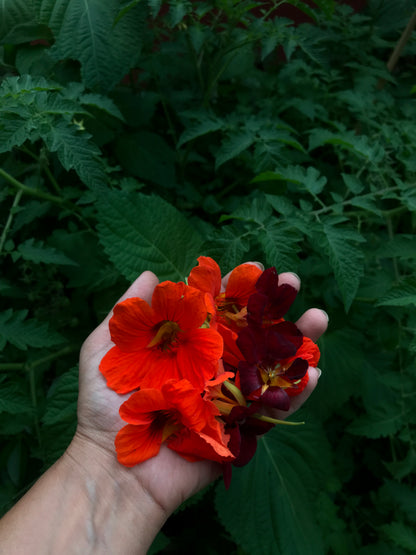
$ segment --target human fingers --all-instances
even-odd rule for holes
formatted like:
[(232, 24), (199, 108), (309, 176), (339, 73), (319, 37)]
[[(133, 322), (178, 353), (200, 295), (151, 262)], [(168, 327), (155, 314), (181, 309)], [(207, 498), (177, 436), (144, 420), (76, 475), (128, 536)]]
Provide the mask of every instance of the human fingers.
[(289, 411), (273, 410), (272, 417), (283, 420), (298, 410), (303, 404), (307, 400), (314, 390), (318, 382), (321, 372), (320, 368), (310, 367), (308, 369), (309, 379), (308, 383), (304, 390), (298, 396), (291, 397), (291, 402)]
[(328, 316), (326, 312), (320, 309), (313, 308), (308, 310), (297, 320), (296, 325), (303, 334), (308, 337), (315, 341), (325, 332), (328, 326)]
[(279, 285), (281, 285), (285, 284), (290, 285), (298, 291), (299, 291), (301, 284), (301, 283), (300, 279), (298, 275), (292, 272), (285, 272), (280, 274), (279, 275)]

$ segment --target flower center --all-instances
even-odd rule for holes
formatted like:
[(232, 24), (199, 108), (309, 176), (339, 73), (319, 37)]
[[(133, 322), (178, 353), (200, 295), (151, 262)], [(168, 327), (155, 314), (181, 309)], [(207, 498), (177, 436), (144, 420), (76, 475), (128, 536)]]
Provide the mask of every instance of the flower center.
[(163, 352), (172, 348), (176, 342), (176, 337), (178, 332), (181, 331), (179, 326), (176, 322), (170, 321), (164, 321), (156, 326), (155, 331), (155, 335), (152, 339), (147, 346), (147, 348), (151, 348), (155, 347)]
[(277, 364), (275, 366), (271, 367), (258, 366), (259, 373), (264, 385), (262, 386), (265, 391), (269, 386), (275, 387), (286, 388), (291, 387), (292, 383), (284, 378), (283, 376), (288, 367)]

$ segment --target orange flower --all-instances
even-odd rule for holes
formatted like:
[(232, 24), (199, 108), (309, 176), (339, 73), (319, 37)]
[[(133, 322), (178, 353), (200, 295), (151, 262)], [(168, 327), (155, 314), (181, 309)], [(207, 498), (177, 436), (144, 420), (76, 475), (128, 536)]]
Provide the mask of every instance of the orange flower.
[(109, 387), (122, 395), (140, 387), (160, 388), (167, 380), (185, 378), (202, 393), (206, 381), (216, 376), (218, 362), (222, 355), (223, 347), (223, 340), (218, 332), (208, 327), (205, 295), (200, 291), (181, 282), (175, 283), (167, 281), (155, 286), (151, 307), (141, 298), (130, 298), (116, 305), (109, 325), (112, 341), (116, 344), (103, 358), (100, 365), (100, 370), (106, 379)]
[(215, 308), (216, 316), (219, 321), (237, 332), (240, 327), (246, 326), (247, 303), (250, 296), (256, 292), (255, 285), (263, 271), (255, 265), (246, 263), (238, 266), (231, 272), (225, 291), (221, 292), (221, 272), (217, 263), (211, 258), (202, 256), (198, 258), (198, 266), (192, 269), (188, 279), (188, 284), (208, 294), (212, 300)]
[(120, 408), (120, 417), (129, 424), (118, 432), (115, 442), (118, 461), (124, 465), (130, 467), (158, 455), (162, 442), (186, 459), (192, 461), (207, 459), (219, 462), (231, 461), (234, 457), (227, 446), (229, 438), (224, 432), (224, 424), (218, 419), (219, 411), (212, 402), (203, 399), (187, 380), (169, 380), (159, 389), (143, 389), (134, 393), (130, 397)]

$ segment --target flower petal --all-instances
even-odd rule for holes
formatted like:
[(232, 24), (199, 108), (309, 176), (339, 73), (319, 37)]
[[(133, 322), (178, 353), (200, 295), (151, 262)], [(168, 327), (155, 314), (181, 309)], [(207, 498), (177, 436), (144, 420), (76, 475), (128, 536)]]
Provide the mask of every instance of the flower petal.
[(188, 278), (188, 284), (193, 287), (199, 290), (210, 294), (214, 298), (220, 293), (221, 285), (221, 272), (218, 264), (211, 258), (202, 256), (198, 258), (198, 266), (192, 269)]
[(157, 321), (153, 309), (143, 299), (137, 298), (128, 298), (115, 306), (112, 316), (109, 323), (109, 327), (112, 340), (121, 350), (128, 352), (136, 351), (147, 346), (153, 337), (152, 328)]
[(138, 353), (136, 352), (127, 353), (122, 351), (118, 346), (115, 346), (108, 351), (101, 361), (99, 369), (104, 376), (107, 382), (107, 386), (120, 394), (128, 393), (140, 387), (143, 373), (143, 368), (147, 368), (146, 358), (151, 357), (152, 353), (150, 350)]
[(156, 286), (152, 299), (152, 307), (160, 321), (172, 321), (177, 323), (182, 330), (186, 330), (201, 327), (207, 317), (207, 311), (204, 293), (192, 287), (187, 286), (183, 282), (175, 283), (167, 281)]
[(118, 431), (115, 441), (115, 445), (118, 461), (125, 466), (131, 467), (157, 455), (159, 452), (162, 441), (163, 428), (159, 428), (150, 426), (137, 426), (129, 424)]
[(246, 263), (238, 266), (232, 271), (229, 277), (225, 292), (226, 299), (233, 299), (241, 307), (246, 306), (249, 298), (256, 291), (255, 286), (263, 271), (256, 265)]

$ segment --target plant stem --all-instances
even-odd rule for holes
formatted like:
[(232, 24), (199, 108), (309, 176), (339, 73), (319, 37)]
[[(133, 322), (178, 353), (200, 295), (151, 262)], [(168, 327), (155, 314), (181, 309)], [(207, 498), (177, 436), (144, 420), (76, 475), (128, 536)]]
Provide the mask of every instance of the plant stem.
[(33, 369), (40, 365), (54, 360), (79, 349), (79, 345), (67, 345), (67, 346), (54, 353), (45, 356), (35, 360), (32, 362), (10, 363), (0, 363), (0, 371), (19, 370), (28, 370)]
[(284, 425), (291, 426), (296, 426), (303, 425), (306, 423), (304, 422), (293, 422), (282, 420), (277, 419), (256, 413), (255, 413), (251, 416), (259, 420), (267, 422), (274, 424)]
[(14, 215), (14, 213), (13, 209), (17, 207), (19, 203), (20, 199), (22, 195), (22, 191), (18, 191), (15, 196), (15, 198), (11, 209), (9, 213), (8, 218), (0, 238), (0, 254), (1, 254), (7, 235), (12, 223)]
[(0, 177), (2, 177), (10, 184), (15, 187), (23, 193), (33, 197), (52, 202), (61, 206), (71, 207), (72, 209), (77, 210), (77, 207), (70, 202), (63, 199), (54, 195), (49, 194), (39, 190), (33, 189), (23, 184), (1, 168), (0, 169)]

